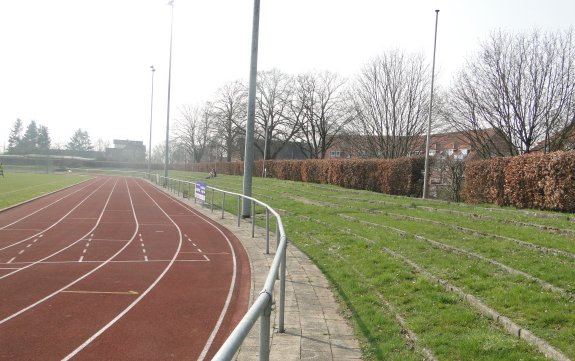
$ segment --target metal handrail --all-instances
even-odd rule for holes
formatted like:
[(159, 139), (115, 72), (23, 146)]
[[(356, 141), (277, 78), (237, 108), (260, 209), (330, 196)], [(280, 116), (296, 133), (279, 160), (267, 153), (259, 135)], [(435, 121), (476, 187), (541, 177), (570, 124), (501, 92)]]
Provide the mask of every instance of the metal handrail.
[[(268, 361), (270, 349), (270, 320), (274, 285), (279, 271), (280, 289), (280, 295), (278, 313), (278, 332), (285, 332), (284, 322), (285, 298), (286, 251), (288, 241), (281, 218), (275, 210), (265, 203), (254, 198), (245, 196), (241, 194), (220, 189), (206, 185), (206, 189), (212, 190), (211, 203), (210, 207), (213, 213), (214, 201), (213, 192), (219, 192), (223, 194), (222, 209), (222, 219), (224, 215), (225, 197), (229, 195), (238, 197), (238, 226), (240, 226), (241, 210), (240, 202), (251, 201), (252, 205), (252, 236), (254, 238), (255, 216), (255, 205), (258, 204), (266, 209), (266, 253), (269, 253), (269, 216), (270, 212), (276, 219), (276, 232), (278, 240), (277, 249), (263, 288), (249, 309), (212, 359), (220, 361), (232, 360), (238, 350), (259, 317), (261, 317), (260, 326), (260, 361)], [(149, 180), (178, 193), (184, 194), (185, 185), (188, 189), (188, 197), (190, 197), (190, 186), (197, 182), (187, 181), (161, 176), (157, 174), (146, 174)]]

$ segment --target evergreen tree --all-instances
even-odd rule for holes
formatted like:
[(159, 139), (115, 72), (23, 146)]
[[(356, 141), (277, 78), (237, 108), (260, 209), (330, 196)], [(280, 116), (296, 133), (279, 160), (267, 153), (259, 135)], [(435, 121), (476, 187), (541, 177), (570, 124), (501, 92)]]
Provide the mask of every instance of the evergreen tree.
[(66, 146), (66, 149), (74, 151), (89, 151), (93, 149), (90, 138), (87, 131), (82, 131), (82, 129), (77, 129), (71, 139)]
[(49, 134), (48, 128), (45, 126), (41, 125), (38, 130), (37, 144), (37, 148), (44, 151), (49, 150), (51, 146), (51, 140)]
[(37, 149), (38, 135), (38, 129), (37, 125), (35, 121), (31, 121), (28, 126), (24, 135), (21, 141), (21, 148), (24, 153), (33, 153)]
[(14, 154), (17, 153), (20, 146), (21, 139), (21, 135), (23, 128), (22, 120), (21, 119), (17, 119), (14, 124), (13, 127), (10, 132), (9, 138), (8, 149), (8, 153)]

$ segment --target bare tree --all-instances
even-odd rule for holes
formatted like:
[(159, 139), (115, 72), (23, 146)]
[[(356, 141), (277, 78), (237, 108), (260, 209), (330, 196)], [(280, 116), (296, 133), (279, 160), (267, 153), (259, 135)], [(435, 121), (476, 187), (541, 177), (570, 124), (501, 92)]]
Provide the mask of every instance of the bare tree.
[(110, 143), (108, 140), (104, 140), (102, 137), (98, 138), (96, 142), (95, 141), (94, 149), (99, 152), (104, 152), (107, 150), (105, 149), (110, 147)]
[(410, 55), (394, 50), (372, 60), (363, 68), (354, 85), (352, 91), (354, 106), (356, 114), (352, 126), (356, 133), (360, 133), (365, 141), (365, 148), (360, 151), (368, 155), (386, 158), (393, 158), (407, 156), (413, 148), (418, 145), (420, 135), (424, 133), (428, 115), (430, 73), (422, 55)]
[(277, 155), (285, 146), (289, 142), (293, 139), (298, 132), (300, 126), (294, 118), (290, 116), (290, 106), (294, 89), (294, 78), (275, 69), (270, 71), (266, 71), (258, 73), (256, 104), (256, 113), (255, 146), (260, 152), (265, 159), (274, 159)]
[(245, 135), (245, 128), (247, 113), (247, 90), (244, 84), (238, 81), (234, 81), (226, 84), (217, 91), (215, 99), (213, 103), (215, 124), (214, 126), (221, 144), (221, 155), (226, 157), (226, 161), (230, 162), (233, 155), (242, 151), (238, 147), (238, 139)]
[(467, 62), (466, 68), (461, 71), (455, 80), (447, 117), (457, 130), (468, 133), (474, 146), (483, 157), (529, 153), (537, 147), (544, 151), (552, 151), (560, 148), (568, 133), (573, 128), (575, 120), (575, 50), (572, 30), (560, 33), (543, 33), (535, 30), (530, 33), (511, 35), (500, 31), (492, 34), (488, 40), (481, 44), (481, 51)]
[(201, 161), (209, 143), (211, 130), (210, 125), (213, 118), (213, 108), (212, 104), (208, 102), (203, 107), (192, 107), (188, 105), (182, 107), (180, 111), (183, 119), (177, 122), (175, 133), (175, 140), (196, 163)]
[(310, 158), (325, 158), (327, 150), (331, 147), (337, 137), (350, 119), (350, 114), (343, 90), (344, 81), (337, 74), (329, 72), (322, 73), (311, 73), (299, 76), (296, 81), (296, 87), (292, 109), (293, 117), (298, 120), (301, 125), (301, 130), (298, 137), (303, 145), (304, 151)]

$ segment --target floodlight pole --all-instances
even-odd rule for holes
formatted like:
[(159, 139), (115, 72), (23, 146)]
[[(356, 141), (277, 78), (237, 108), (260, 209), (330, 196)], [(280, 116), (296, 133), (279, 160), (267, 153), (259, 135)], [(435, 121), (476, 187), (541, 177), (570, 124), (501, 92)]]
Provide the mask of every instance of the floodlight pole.
[(429, 113), (428, 126), (426, 138), (424, 176), (423, 194), (422, 198), (426, 199), (428, 194), (429, 180), (429, 162), (430, 140), (431, 127), (433, 100), (434, 85), (435, 65), (436, 46), (437, 40), (437, 34), (438, 14), (440, 10), (435, 10), (436, 14), (435, 29), (434, 42), (433, 59), (432, 66), (431, 89), (430, 98)]
[(148, 178), (151, 170), (151, 152), (152, 130), (153, 110), (153, 106), (154, 84), (154, 76), (155, 70), (154, 65), (150, 66), (152, 74), (151, 87), (151, 92), (150, 113), (150, 117), (149, 138), (148, 159)]
[(167, 184), (168, 173), (169, 153), (169, 132), (170, 110), (171, 81), (172, 55), (172, 50), (173, 28), (173, 21), (174, 7), (173, 0), (172, 0), (167, 4), (172, 7), (171, 14), (170, 36), (169, 63), (168, 82), (167, 105), (166, 135), (165, 153), (164, 176), (164, 186), (168, 185)]
[[(251, 198), (252, 192), (253, 158), (254, 129), (255, 117), (255, 100), (256, 92), (257, 70), (259, 28), (260, 0), (254, 0), (254, 8), (252, 34), (251, 57), (248, 98), (248, 107), (246, 131), (245, 143), (244, 164), (243, 194)], [(249, 218), (251, 212), (250, 208), (251, 202), (244, 201), (242, 207), (242, 218)]]

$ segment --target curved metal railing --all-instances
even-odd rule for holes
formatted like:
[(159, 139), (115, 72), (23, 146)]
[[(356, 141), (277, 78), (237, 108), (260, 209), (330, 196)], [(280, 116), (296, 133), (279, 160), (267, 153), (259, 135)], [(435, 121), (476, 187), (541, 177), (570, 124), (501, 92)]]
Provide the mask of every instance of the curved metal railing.
[[(285, 296), (286, 252), (288, 241), (281, 218), (277, 212), (268, 205), (254, 198), (245, 196), (241, 194), (224, 190), (209, 186), (205, 186), (205, 190), (211, 190), (211, 200), (207, 202), (203, 199), (203, 204), (209, 204), (213, 213), (214, 209), (214, 196), (216, 192), (222, 194), (221, 213), (224, 218), (226, 197), (237, 197), (238, 208), (238, 226), (240, 226), (242, 215), (242, 202), (251, 202), (252, 238), (255, 234), (256, 205), (258, 205), (265, 208), (266, 222), (266, 253), (269, 253), (270, 213), (276, 219), (276, 232), (277, 244), (276, 253), (269, 271), (263, 288), (247, 312), (215, 355), (212, 360), (231, 360), (239, 349), (258, 318), (260, 318), (260, 335), (259, 340), (260, 348), (259, 357), (260, 361), (269, 361), (270, 325), (270, 320), (275, 282), (279, 272), (280, 288), (278, 315), (278, 330), (281, 334), (285, 331), (284, 324)], [(183, 196), (191, 198), (195, 192), (196, 182), (168, 178), (155, 174), (147, 174), (149, 180)]]

